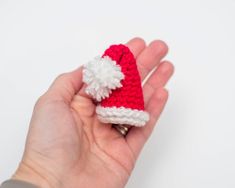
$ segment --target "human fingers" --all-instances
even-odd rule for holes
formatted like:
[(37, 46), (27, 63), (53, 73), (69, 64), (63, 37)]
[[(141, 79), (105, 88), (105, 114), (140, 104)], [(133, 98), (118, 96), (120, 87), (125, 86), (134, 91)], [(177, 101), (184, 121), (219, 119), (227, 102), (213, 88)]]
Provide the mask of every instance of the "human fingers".
[(141, 79), (143, 81), (150, 72), (159, 64), (163, 57), (167, 54), (168, 50), (168, 47), (165, 42), (164, 42), (160, 40), (154, 40), (148, 45), (138, 57), (137, 60), (137, 64)]

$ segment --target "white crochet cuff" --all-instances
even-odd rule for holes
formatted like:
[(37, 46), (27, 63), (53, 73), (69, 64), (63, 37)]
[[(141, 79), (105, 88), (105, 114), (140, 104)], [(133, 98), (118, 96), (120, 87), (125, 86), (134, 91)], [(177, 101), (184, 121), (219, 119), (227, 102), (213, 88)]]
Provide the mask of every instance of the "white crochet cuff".
[(120, 124), (124, 124), (141, 127), (145, 125), (149, 119), (149, 114), (146, 112), (145, 111), (128, 108), (122, 107), (119, 108), (115, 107), (103, 107), (99, 105), (96, 108), (96, 112), (98, 116), (98, 118), (101, 122), (106, 123)]

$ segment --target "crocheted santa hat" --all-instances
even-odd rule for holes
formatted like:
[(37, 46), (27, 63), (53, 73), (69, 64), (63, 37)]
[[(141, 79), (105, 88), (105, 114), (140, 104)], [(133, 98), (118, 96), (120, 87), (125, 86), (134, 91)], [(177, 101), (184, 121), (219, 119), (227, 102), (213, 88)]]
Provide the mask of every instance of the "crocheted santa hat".
[(100, 121), (105, 123), (122, 124), (126, 124), (134, 126), (144, 126), (149, 119), (149, 114), (144, 111), (144, 103), (142, 90), (141, 81), (137, 68), (136, 61), (133, 55), (127, 46), (121, 44), (117, 45), (111, 45), (104, 53), (102, 57), (97, 57), (93, 60), (84, 65), (83, 74), (83, 80), (87, 85), (85, 90), (87, 94), (93, 97), (98, 103), (96, 108), (96, 112)]

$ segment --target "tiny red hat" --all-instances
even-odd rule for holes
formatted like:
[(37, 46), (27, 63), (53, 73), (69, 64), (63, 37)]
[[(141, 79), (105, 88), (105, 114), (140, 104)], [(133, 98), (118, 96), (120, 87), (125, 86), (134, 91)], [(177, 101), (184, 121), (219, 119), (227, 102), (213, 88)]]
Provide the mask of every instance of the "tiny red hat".
[(100, 121), (104, 123), (121, 124), (125, 124), (135, 126), (144, 126), (149, 119), (149, 115), (144, 109), (144, 102), (142, 89), (140, 76), (137, 68), (136, 61), (134, 56), (128, 47), (122, 44), (117, 45), (111, 45), (104, 53), (101, 57), (97, 57), (93, 60), (84, 65), (83, 74), (83, 80), (87, 85), (86, 89), (86, 93), (93, 97), (98, 103), (96, 108), (96, 112)]

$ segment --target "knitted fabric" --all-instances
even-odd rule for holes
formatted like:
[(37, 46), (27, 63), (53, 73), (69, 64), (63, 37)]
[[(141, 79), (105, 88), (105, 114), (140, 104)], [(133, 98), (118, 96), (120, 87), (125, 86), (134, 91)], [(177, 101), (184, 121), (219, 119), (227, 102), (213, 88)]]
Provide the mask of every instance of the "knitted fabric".
[(143, 96), (140, 76), (137, 67), (135, 58), (127, 46), (121, 44), (117, 45), (111, 45), (104, 53), (101, 58), (98, 57), (84, 65), (83, 74), (83, 80), (87, 85), (86, 89), (86, 93), (93, 97), (98, 103), (96, 110), (97, 116), (100, 121), (104, 123), (121, 124), (126, 124), (134, 126), (144, 126), (149, 119), (149, 114), (144, 111), (144, 101)]
[(118, 45), (113, 45), (108, 48), (104, 53), (102, 57), (107, 56), (109, 56), (112, 60), (116, 61), (117, 64), (121, 66), (121, 70), (126, 78), (121, 81), (122, 87), (117, 89), (113, 91), (109, 97), (101, 101), (101, 106), (106, 107), (122, 107), (140, 110), (144, 110), (144, 103), (142, 90), (141, 81), (137, 68), (136, 61), (133, 55), (130, 51), (129, 48), (124, 45), (120, 44)]

